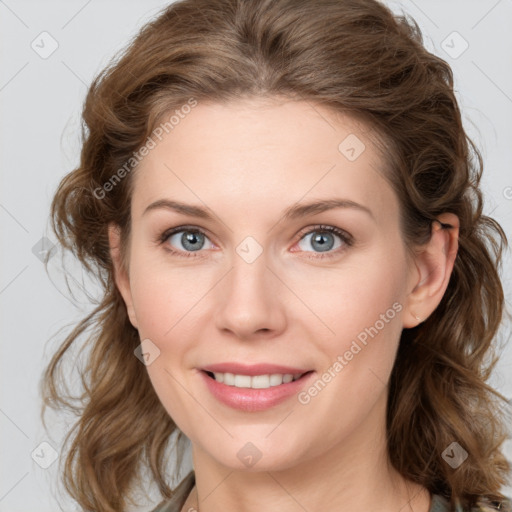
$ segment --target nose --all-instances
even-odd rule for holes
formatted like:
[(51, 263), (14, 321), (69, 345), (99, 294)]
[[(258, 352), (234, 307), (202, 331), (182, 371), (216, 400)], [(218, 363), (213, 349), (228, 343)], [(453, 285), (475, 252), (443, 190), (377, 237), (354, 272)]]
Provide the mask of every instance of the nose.
[(286, 329), (285, 303), (286, 293), (282, 275), (280, 280), (276, 275), (276, 271), (270, 268), (264, 251), (256, 260), (250, 263), (235, 254), (232, 268), (220, 283), (215, 314), (215, 324), (219, 330), (230, 333), (235, 337), (241, 340), (250, 340), (263, 337), (267, 338), (277, 336)]

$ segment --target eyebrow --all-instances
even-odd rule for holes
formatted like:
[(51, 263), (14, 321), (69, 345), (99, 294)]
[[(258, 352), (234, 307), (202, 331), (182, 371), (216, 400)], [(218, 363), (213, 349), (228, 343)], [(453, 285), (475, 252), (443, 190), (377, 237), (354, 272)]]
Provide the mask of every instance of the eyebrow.
[[(334, 198), (314, 201), (304, 204), (296, 204), (286, 209), (283, 213), (283, 220), (293, 220), (304, 217), (321, 213), (330, 210), (338, 208), (345, 208), (352, 209), (366, 213), (373, 219), (375, 218), (372, 212), (369, 208), (351, 200)], [(206, 208), (199, 206), (188, 204), (173, 200), (161, 199), (152, 203), (144, 210), (143, 215), (153, 210), (162, 209), (167, 209), (182, 214), (209, 220), (214, 220), (214, 218)]]

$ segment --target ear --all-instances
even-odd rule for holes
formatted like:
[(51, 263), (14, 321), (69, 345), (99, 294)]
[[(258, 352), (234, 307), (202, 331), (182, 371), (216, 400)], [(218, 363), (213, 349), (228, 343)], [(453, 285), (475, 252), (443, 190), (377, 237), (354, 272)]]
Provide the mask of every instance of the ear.
[(414, 259), (416, 268), (413, 274), (413, 283), (412, 288), (406, 300), (403, 317), (403, 328), (413, 328), (426, 319), (438, 306), (447, 288), (458, 250), (459, 220), (455, 214), (449, 213), (443, 213), (433, 222), (430, 240), (419, 249)]
[(110, 248), (110, 253), (114, 269), (114, 277), (115, 283), (124, 300), (130, 322), (137, 330), (138, 326), (133, 304), (128, 271), (125, 267), (121, 252), (121, 239), (120, 230), (118, 226), (112, 223), (108, 227), (109, 244)]

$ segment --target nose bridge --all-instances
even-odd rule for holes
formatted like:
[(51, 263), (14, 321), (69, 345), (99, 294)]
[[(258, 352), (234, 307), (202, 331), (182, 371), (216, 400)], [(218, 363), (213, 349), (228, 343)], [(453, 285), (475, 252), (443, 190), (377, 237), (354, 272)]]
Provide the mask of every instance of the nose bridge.
[[(268, 261), (267, 255), (262, 252), (255, 257), (251, 249), (241, 256), (239, 252), (239, 248), (237, 248), (237, 253), (233, 257), (233, 267), (230, 278), (230, 284), (233, 292), (242, 297), (245, 295), (258, 295), (268, 293), (269, 282), (268, 275), (269, 271), (267, 267)], [(244, 258), (250, 255), (249, 259)]]
[(272, 274), (267, 268), (268, 262), (268, 257), (266, 252), (261, 248), (260, 254), (256, 254), (254, 247), (249, 247), (246, 253), (239, 250), (245, 246), (240, 244), (233, 256), (233, 268), (228, 278), (229, 298), (233, 300), (234, 305), (238, 304), (240, 308), (246, 308), (249, 302), (254, 308), (261, 307), (270, 302), (271, 298), (277, 292), (274, 285), (269, 278)]
[(271, 263), (268, 257), (268, 252), (254, 239), (247, 238), (237, 246), (233, 255), (233, 265), (231, 271), (226, 275), (222, 288), (222, 296), (216, 314), (218, 328), (230, 330), (241, 337), (247, 337), (260, 330), (278, 330), (284, 326), (284, 313), (279, 298), (282, 292), (279, 288), (279, 282), (267, 266)]

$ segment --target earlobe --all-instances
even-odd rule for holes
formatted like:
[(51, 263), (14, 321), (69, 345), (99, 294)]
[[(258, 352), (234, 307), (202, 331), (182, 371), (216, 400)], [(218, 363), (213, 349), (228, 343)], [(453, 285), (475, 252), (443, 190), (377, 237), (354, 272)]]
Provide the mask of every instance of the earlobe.
[(136, 317), (133, 304), (128, 271), (123, 263), (121, 251), (121, 239), (119, 227), (114, 224), (110, 224), (108, 230), (110, 253), (113, 265), (114, 277), (115, 283), (125, 303), (129, 319), (132, 325), (136, 328), (138, 328)]
[(407, 298), (403, 319), (403, 327), (408, 328), (416, 326), (427, 318), (437, 307), (441, 301), (447, 288), (453, 268), (458, 249), (459, 223), (458, 217), (451, 213), (443, 213), (433, 222), (430, 240), (419, 250), (415, 258), (417, 282), (413, 286)]

